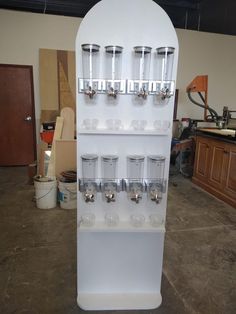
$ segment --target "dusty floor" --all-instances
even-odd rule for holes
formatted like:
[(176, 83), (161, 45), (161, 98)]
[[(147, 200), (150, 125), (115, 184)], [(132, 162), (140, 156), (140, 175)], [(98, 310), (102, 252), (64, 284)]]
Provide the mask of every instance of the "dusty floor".
[[(59, 208), (51, 210), (38, 210), (33, 202), (34, 190), (33, 186), (27, 184), (27, 168), (15, 167), (17, 168), (0, 168), (0, 313), (7, 314), (72, 314), (85, 312), (77, 307), (76, 300), (76, 214), (75, 210), (63, 210)], [(163, 302), (160, 308), (150, 311), (122, 311), (118, 313), (179, 314), (191, 313), (208, 314), (232, 314), (236, 312), (236, 210), (196, 188), (188, 179), (178, 176), (170, 179), (166, 240), (165, 247), (162, 289)]]

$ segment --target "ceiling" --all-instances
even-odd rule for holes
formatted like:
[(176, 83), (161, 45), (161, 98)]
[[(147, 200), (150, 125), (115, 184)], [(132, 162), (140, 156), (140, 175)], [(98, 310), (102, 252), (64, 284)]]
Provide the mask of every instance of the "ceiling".
[[(153, 0), (157, 3), (166, 11), (175, 27), (185, 29), (196, 30), (200, 31), (232, 35), (236, 35), (236, 0), (157, 0)], [(0, 0), (0, 8), (12, 10), (16, 10), (33, 12), (45, 14), (50, 14), (79, 17), (84, 17), (91, 7), (96, 4), (100, 0)]]

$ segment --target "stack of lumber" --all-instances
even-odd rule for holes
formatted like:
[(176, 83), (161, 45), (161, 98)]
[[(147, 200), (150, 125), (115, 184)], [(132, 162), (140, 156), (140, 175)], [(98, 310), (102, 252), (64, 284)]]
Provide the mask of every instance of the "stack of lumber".
[(40, 158), (38, 170), (38, 174), (44, 176), (54, 176), (58, 177), (61, 172), (71, 170), (76, 170), (76, 140), (74, 139), (75, 133), (75, 117), (73, 109), (66, 107), (61, 110), (60, 116), (57, 117), (51, 151), (47, 169), (45, 169), (45, 161), (47, 157), (47, 148), (42, 142), (40, 152)]

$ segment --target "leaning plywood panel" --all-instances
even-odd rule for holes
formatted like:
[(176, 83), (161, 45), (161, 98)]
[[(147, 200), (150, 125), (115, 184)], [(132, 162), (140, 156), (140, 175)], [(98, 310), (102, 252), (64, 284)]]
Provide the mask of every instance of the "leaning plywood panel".
[(61, 117), (57, 117), (56, 123), (53, 140), (52, 145), (51, 154), (49, 163), (48, 167), (47, 176), (55, 176), (55, 141), (59, 139), (61, 139), (62, 132), (63, 128), (63, 120), (65, 120)]
[(57, 61), (57, 51), (49, 49), (39, 49), (39, 58), (40, 80), (40, 92), (41, 110), (56, 110), (59, 108), (58, 91), (58, 77), (57, 70), (58, 66)]
[(59, 176), (61, 172), (65, 171), (76, 170), (76, 140), (56, 140), (55, 143), (55, 174), (57, 178)]
[[(41, 110), (45, 111), (49, 110), (55, 112), (65, 107), (69, 107), (75, 110), (75, 55), (74, 51), (59, 50), (47, 49), (40, 49), (39, 56), (40, 84), (40, 88)], [(47, 116), (51, 121), (52, 117), (50, 115), (48, 116), (42, 111), (42, 116)]]
[(61, 138), (64, 140), (73, 140), (75, 135), (75, 117), (74, 110), (68, 107), (62, 108), (60, 116), (64, 118), (64, 120), (62, 134)]

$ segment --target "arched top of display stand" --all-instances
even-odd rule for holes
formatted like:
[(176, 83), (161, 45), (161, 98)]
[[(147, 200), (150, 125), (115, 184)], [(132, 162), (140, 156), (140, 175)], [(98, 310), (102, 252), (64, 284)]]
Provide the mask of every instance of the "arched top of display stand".
[(77, 36), (77, 44), (86, 42), (94, 43), (98, 42), (102, 45), (106, 45), (135, 46), (150, 46), (157, 49), (156, 43), (162, 42), (162, 46), (172, 46), (176, 48), (178, 47), (177, 37), (173, 26), (168, 16), (163, 9), (154, 2), (150, 0), (103, 0), (98, 3), (90, 10), (82, 21)]

